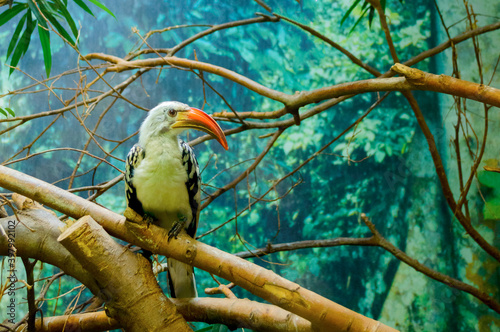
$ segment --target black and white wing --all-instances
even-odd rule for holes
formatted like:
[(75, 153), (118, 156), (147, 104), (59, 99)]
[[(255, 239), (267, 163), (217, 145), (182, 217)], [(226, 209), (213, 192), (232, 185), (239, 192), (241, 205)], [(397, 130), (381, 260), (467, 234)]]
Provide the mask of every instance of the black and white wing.
[(182, 162), (185, 169), (188, 175), (188, 178), (186, 182), (186, 188), (187, 188), (192, 215), (192, 219), (186, 229), (187, 234), (194, 238), (197, 229), (199, 216), (200, 195), (201, 181), (200, 172), (198, 164), (193, 150), (186, 142), (179, 140), (182, 156)]
[(129, 152), (126, 159), (125, 185), (126, 196), (127, 206), (133, 210), (140, 215), (144, 215), (144, 211), (141, 203), (137, 197), (137, 192), (134, 186), (132, 181), (134, 176), (134, 171), (135, 169), (145, 157), (145, 151), (142, 147), (137, 144), (135, 144)]

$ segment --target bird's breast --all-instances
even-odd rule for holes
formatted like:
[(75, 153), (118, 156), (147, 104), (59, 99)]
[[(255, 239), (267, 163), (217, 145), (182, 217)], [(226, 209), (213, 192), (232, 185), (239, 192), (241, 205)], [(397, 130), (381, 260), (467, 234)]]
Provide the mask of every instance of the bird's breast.
[(146, 150), (146, 156), (134, 171), (133, 185), (136, 189), (138, 198), (142, 205), (145, 212), (152, 214), (159, 219), (166, 215), (176, 219), (178, 212), (190, 219), (191, 213), (187, 189), (185, 184), (188, 176), (182, 164), (180, 151), (154, 151)]

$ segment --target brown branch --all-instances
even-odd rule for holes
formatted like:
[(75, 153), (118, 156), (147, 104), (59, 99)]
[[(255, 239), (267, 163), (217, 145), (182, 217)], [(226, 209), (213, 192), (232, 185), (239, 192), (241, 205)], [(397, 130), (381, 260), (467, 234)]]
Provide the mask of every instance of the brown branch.
[[(294, 331), (294, 325), (302, 331), (311, 331), (310, 322), (277, 307), (246, 300), (228, 301), (221, 299), (208, 299), (184, 300), (174, 300), (178, 310), (187, 320), (211, 323), (221, 323), (236, 327), (242, 327), (265, 331)], [(59, 230), (63, 225), (56, 216), (31, 201), (17, 196), (16, 200), (23, 209), (19, 216), (23, 222), (32, 227), (32, 231), (19, 224), (16, 229), (16, 237), (19, 257), (24, 259), (35, 258), (63, 269), (67, 274), (89, 286), (91, 291), (97, 294), (101, 292), (93, 279), (94, 275), (83, 269), (79, 263), (57, 241)], [(51, 317), (44, 317), (42, 330), (41, 319), (37, 319), (37, 331), (61, 331), (65, 323), (68, 331), (73, 326), (79, 326), (83, 331), (118, 328), (118, 323), (104, 314), (100, 315), (87, 314), (85, 315), (75, 315)], [(42, 290), (37, 302), (43, 301), (49, 286), (55, 280), (63, 274), (59, 273), (52, 277), (49, 282)], [(0, 240), (0, 255), (5, 255), (7, 251), (7, 241)], [(10, 218), (0, 219), (0, 226), (7, 228)], [(73, 268), (78, 265), (78, 269)], [(22, 329), (23, 325), (18, 329)]]
[[(199, 238), (205, 236), (233, 220), (242, 213), (258, 202), (262, 201), (266, 195), (270, 192), (279, 184), (296, 173), (314, 159), (322, 153), (335, 142), (346, 134), (350, 130), (358, 124), (380, 104), (390, 93), (387, 93), (381, 97), (360, 117), (355, 120), (351, 125), (346, 128), (337, 136), (314, 153), (293, 170), (273, 183), (275, 184), (270, 188), (262, 195), (242, 210), (237, 216), (230, 219), (223, 224), (197, 237)], [(329, 102), (335, 102), (335, 100), (331, 100), (324, 103), (308, 111), (313, 113), (317, 112), (322, 109), (327, 107)], [(291, 118), (289, 125), (293, 125)]]
[[(55, 214), (39, 207), (34, 206), (29, 208), (26, 207), (18, 214), (21, 221), (15, 228), (15, 244), (17, 251), (16, 255), (19, 257), (31, 258), (42, 261), (62, 269), (68, 274), (87, 286), (93, 292), (97, 292), (99, 289), (93, 278), (69, 252), (60, 244), (56, 240), (60, 233), (60, 229), (66, 225), (59, 220)], [(0, 236), (0, 255), (4, 256), (8, 256), (8, 240), (4, 237)], [(7, 217), (0, 220), (0, 226), (6, 229), (16, 219), (12, 217)]]
[(409, 102), (421, 129), (427, 141), (431, 155), (441, 186), (444, 196), (452, 212), (466, 231), (477, 244), (490, 255), (498, 261), (500, 262), (500, 250), (487, 242), (484, 238), (472, 225), (469, 219), (463, 213), (461, 209), (458, 209), (457, 203), (454, 198), (453, 193), (449, 184), (442, 160), (439, 154), (434, 137), (428, 126), (421, 110), (417, 102), (411, 93), (405, 94), (405, 96)]
[(398, 63), (400, 62), (397, 54), (387, 22), (384, 11), (384, 9), (381, 4), (380, 0), (367, 0), (377, 11), (378, 15), (379, 15), (381, 27), (384, 32), (391, 56), (393, 59), (394, 63)]
[(366, 238), (348, 238), (340, 237), (340, 238), (321, 240), (310, 240), (291, 242), (287, 243), (273, 244), (270, 243), (265, 247), (252, 250), (235, 253), (234, 255), (241, 258), (247, 258), (260, 257), (278, 252), (287, 251), (293, 251), (301, 249), (317, 248), (322, 247), (332, 247), (349, 245), (358, 246), (377, 246), (378, 244), (374, 237)]
[(202, 210), (208, 206), (211, 202), (224, 193), (229, 190), (233, 188), (244, 179), (259, 165), (262, 160), (272, 147), (281, 134), (283, 133), (284, 129), (281, 129), (276, 132), (268, 142), (268, 143), (264, 149), (257, 157), (251, 165), (242, 173), (232, 181), (223, 187), (217, 190), (213, 193), (209, 195), (205, 202), (201, 205), (200, 210)]
[[(174, 47), (166, 49), (146, 49), (139, 51), (135, 52), (131, 54), (124, 59), (130, 60), (139, 56), (143, 54), (160, 53), (166, 54), (168, 56), (172, 56), (179, 51), (188, 45), (199, 39), (218, 31), (240, 26), (248, 25), (256, 23), (273, 22), (278, 22), (279, 18), (272, 16), (257, 13), (259, 17), (224, 23), (216, 25), (210, 26), (210, 28), (200, 32), (174, 46)], [(148, 39), (147, 38), (150, 34), (149, 32), (144, 39)]]
[(411, 59), (403, 63), (403, 64), (407, 66), (411, 66), (424, 60), (430, 57), (438, 54), (451, 47), (458, 44), (471, 38), (482, 34), (500, 29), (500, 21), (486, 26), (467, 31), (455, 37), (450, 39), (435, 47), (431, 49), (427, 50), (423, 52)]
[[(6, 166), (12, 164), (29, 159), (36, 156), (47, 153), (62, 151), (72, 151), (79, 152), (84, 155), (87, 155), (93, 158), (105, 163), (119, 172), (123, 172), (123, 171), (109, 162), (103, 158), (94, 155), (85, 150), (67, 147), (64, 147), (60, 148), (56, 148), (38, 152), (36, 153), (29, 154), (28, 156), (7, 162), (2, 165)], [(126, 162), (125, 161), (109, 154), (108, 155), (119, 161), (124, 162)]]
[(233, 282), (260, 297), (311, 322), (315, 328), (324, 331), (338, 330), (361, 331), (372, 329), (379, 331), (395, 331), (393, 329), (350, 310), (281, 277), (268, 270), (195, 240), (182, 233), (175, 239), (168, 241), (168, 231), (153, 225), (145, 226), (139, 217), (140, 223), (126, 221), (124, 217), (61, 189), (22, 173), (0, 166), (0, 186), (33, 198), (42, 203), (74, 218), (79, 218), (85, 215), (90, 215), (112, 235), (150, 251), (167, 256), (194, 266)]
[(25, 268), (26, 274), (26, 280), (27, 284), (28, 284), (26, 288), (27, 294), (28, 310), (27, 329), (28, 332), (36, 332), (35, 325), (36, 313), (38, 309), (35, 303), (35, 287), (33, 271), (36, 263), (36, 259), (34, 262), (30, 262), (29, 258), (22, 257), (22, 261)]
[(315, 30), (303, 24), (286, 17), (278, 14), (273, 14), (276, 16), (299, 27), (314, 36), (322, 40), (345, 55), (355, 64), (359, 66), (364, 69), (371, 74), (376, 77), (381, 76), (381, 74), (378, 70), (363, 62), (347, 50), (329, 38)]
[[(500, 90), (491, 87), (482, 86), (475, 83), (459, 80), (443, 75), (439, 76), (430, 74), (425, 81), (419, 80), (417, 76), (411, 76), (407, 78), (381, 78), (364, 80), (339, 84), (310, 91), (303, 91), (291, 95), (268, 88), (233, 71), (207, 63), (174, 57), (155, 58), (151, 59), (128, 61), (109, 55), (94, 53), (84, 56), (88, 59), (98, 59), (115, 63), (109, 70), (118, 72), (138, 68), (171, 65), (192, 69), (198, 69), (227, 78), (261, 95), (283, 103), (287, 110), (296, 109), (305, 105), (337, 97), (369, 92), (388, 91), (400, 91), (423, 90), (434, 91), (464, 97), (500, 107)], [(402, 64), (392, 68), (403, 70)], [(409, 75), (414, 72), (409, 71)], [(412, 83), (418, 81), (418, 84)]]
[(286, 100), (288, 95), (284, 93), (268, 88), (246, 77), (235, 72), (222, 67), (198, 61), (174, 57), (165, 57), (128, 61), (115, 56), (99, 53), (90, 53), (82, 57), (88, 60), (96, 59), (106, 61), (114, 64), (106, 69), (111, 72), (119, 72), (141, 68), (151, 68), (165, 65), (176, 66), (191, 69), (197, 69), (224, 77), (230, 79), (239, 84), (240, 84), (257, 93), (270, 98), (284, 103)]
[[(11, 118), (0, 119), (0, 123), (7, 122), (20, 121), (20, 123), (15, 125), (16, 126), (26, 122), (37, 118), (60, 114), (71, 110), (77, 107), (84, 106), (88, 103), (92, 103), (103, 99), (106, 97), (113, 95), (116, 90), (125, 88), (133, 82), (138, 78), (145, 72), (142, 71), (138, 71), (122, 82), (116, 85), (111, 89), (100, 95), (83, 101), (75, 102), (74, 104), (68, 105), (58, 109), (54, 110), (37, 113), (23, 116), (18, 116)], [(14, 128), (8, 128), (8, 130), (1, 131), (0, 134), (1, 135), (7, 131)]]
[(106, 303), (110, 316), (118, 320), (126, 331), (192, 331), (188, 324), (176, 310), (174, 304), (168, 300), (157, 283), (149, 262), (144, 257), (131, 252), (114, 241), (108, 233), (89, 216), (84, 216), (68, 228), (58, 237), (58, 241), (68, 249), (72, 254), (93, 276), (101, 286), (99, 295)]
[(495, 88), (463, 80), (445, 75), (436, 75), (424, 72), (417, 69), (408, 67), (401, 64), (396, 64), (390, 69), (406, 77), (409, 84), (413, 86), (412, 90), (422, 90), (438, 92), (461, 97), (492, 105), (500, 108), (500, 90)]
[(405, 263), (413, 268), (417, 271), (422, 273), (431, 278), (451, 287), (468, 293), (475, 297), (479, 300), (498, 313), (500, 313), (500, 303), (486, 293), (470, 285), (434, 270), (421, 263), (417, 260), (412, 258), (388, 241), (379, 233), (375, 226), (364, 213), (360, 216), (373, 235), (377, 245), (389, 252), (399, 260)]
[[(278, 307), (259, 303), (245, 299), (195, 298), (197, 299), (171, 299), (177, 309), (188, 321), (205, 322), (211, 324), (224, 324), (233, 329), (244, 328), (266, 332), (312, 332), (311, 323)], [(51, 317), (36, 320), (37, 331), (44, 332), (58, 332), (64, 329), (70, 331), (77, 330), (82, 332), (101, 331), (120, 329), (120, 324), (115, 319), (108, 317), (104, 311), (97, 312)]]
[[(443, 75), (439, 76), (425, 73), (421, 71), (398, 64), (399, 60), (397, 56), (383, 10), (380, 4), (379, 0), (368, 0), (377, 10), (381, 24), (386, 34), (386, 37), (395, 65), (390, 69), (405, 75), (411, 84), (416, 87), (425, 85), (429, 90), (446, 93), (475, 100), (496, 106), (500, 106), (500, 91), (496, 89), (479, 84), (468, 82), (447, 76)], [(431, 155), (445, 198), (454, 215), (456, 216), (462, 226), (478, 245), (496, 260), (500, 262), (500, 250), (487, 242), (484, 238), (472, 225), (469, 219), (464, 214), (455, 200), (449, 184), (447, 176), (433, 136), (426, 122), (422, 112), (416, 100), (411, 91), (402, 91), (409, 104), (412, 109), (422, 131), (427, 141)], [(483, 99), (483, 94), (487, 96)]]

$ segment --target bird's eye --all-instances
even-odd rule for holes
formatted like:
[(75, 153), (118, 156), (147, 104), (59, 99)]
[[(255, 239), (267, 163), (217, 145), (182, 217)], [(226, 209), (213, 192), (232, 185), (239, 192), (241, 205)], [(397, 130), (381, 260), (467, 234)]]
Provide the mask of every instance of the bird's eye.
[(175, 117), (177, 113), (177, 111), (173, 109), (169, 109), (168, 111), (168, 115), (171, 117)]

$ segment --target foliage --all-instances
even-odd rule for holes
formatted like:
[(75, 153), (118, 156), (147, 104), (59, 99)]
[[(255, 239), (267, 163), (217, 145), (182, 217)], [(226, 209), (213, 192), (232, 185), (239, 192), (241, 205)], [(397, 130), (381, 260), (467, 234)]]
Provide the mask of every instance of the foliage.
[[(11, 58), (10, 63), (10, 74), (12, 74), (21, 59), (26, 53), (29, 47), (34, 30), (37, 26), (41, 46), (42, 48), (46, 74), (49, 78), (52, 65), (52, 54), (50, 36), (51, 29), (69, 44), (76, 48), (78, 44), (79, 31), (73, 18), (67, 8), (68, 4), (68, 0), (56, 0), (52, 1), (42, 0), (37, 1), (33, 0), (28, 0), (25, 2), (17, 2), (10, 8), (4, 11), (0, 16), (0, 26), (12, 21), (19, 14), (25, 13), (18, 22), (8, 46), (6, 58)], [(95, 15), (83, 0), (73, 0), (76, 4), (88, 13), (93, 16)], [(97, 0), (87, 0), (89, 1), (114, 17), (114, 15), (107, 7)], [(75, 39), (75, 41), (65, 27), (58, 22), (64, 20), (70, 29)]]

